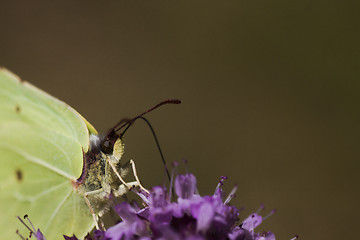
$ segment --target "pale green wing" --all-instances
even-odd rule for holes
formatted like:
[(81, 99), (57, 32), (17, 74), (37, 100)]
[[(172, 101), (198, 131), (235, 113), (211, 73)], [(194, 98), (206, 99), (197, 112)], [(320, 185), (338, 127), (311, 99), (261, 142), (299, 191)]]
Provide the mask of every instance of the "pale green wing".
[[(83, 162), (83, 152), (87, 152), (89, 144), (89, 131), (96, 134), (96, 130), (79, 114), (69, 106), (27, 83), (19, 80), (19, 78), (4, 69), (0, 69), (0, 203), (0, 239), (16, 239), (15, 229), (23, 230), (24, 228), (15, 217), (27, 214), (35, 225), (41, 229), (48, 240), (62, 238), (62, 234), (72, 235), (74, 233), (79, 237), (83, 237), (86, 232), (91, 230), (94, 224), (88, 208), (82, 196), (73, 189), (72, 182), (78, 178), (81, 174)], [(28, 231), (21, 231), (26, 236)]]

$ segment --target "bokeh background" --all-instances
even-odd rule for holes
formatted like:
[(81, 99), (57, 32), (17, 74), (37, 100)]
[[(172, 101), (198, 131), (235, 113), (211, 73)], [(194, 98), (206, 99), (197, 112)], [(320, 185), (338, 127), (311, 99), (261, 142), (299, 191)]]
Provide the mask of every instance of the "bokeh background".
[[(162, 100), (170, 98), (180, 98), (184, 103), (178, 106), (165, 106), (147, 116), (155, 128), (167, 162), (188, 160), (188, 170), (197, 175), (200, 194), (212, 194), (221, 175), (230, 177), (224, 188), (229, 192), (236, 183), (239, 188), (233, 205), (246, 207), (241, 216), (245, 217), (264, 203), (266, 207), (265, 215), (275, 207), (278, 211), (261, 225), (258, 230), (272, 230), (279, 239), (290, 239), (296, 233), (303, 239), (356, 239), (359, 220), (359, 176), (360, 96), (359, 65), (360, 61), (359, 2), (353, 1), (260, 0), (256, 1), (231, 0), (222, 1), (1, 1), (0, 28), (0, 64), (42, 89), (63, 100), (83, 114), (100, 132), (104, 132), (122, 118), (134, 116)], [(126, 135), (126, 160), (135, 159), (144, 186), (163, 183), (164, 173), (159, 154), (151, 134), (144, 123), (138, 122)]]

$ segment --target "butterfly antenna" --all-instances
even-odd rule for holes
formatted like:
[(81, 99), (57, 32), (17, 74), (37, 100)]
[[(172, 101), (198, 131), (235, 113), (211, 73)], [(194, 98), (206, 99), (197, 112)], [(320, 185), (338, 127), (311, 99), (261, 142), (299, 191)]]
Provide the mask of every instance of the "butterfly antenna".
[(168, 104), (180, 104), (181, 102), (180, 100), (176, 99), (169, 99), (161, 102), (149, 109), (135, 117), (131, 119), (123, 119), (112, 128), (113, 131), (117, 132), (125, 127), (125, 130), (120, 134), (120, 138), (123, 136), (126, 131), (137, 119), (154, 110), (163, 105)]
[(163, 105), (168, 104), (180, 104), (181, 102), (180, 100), (176, 99), (170, 99), (161, 102), (146, 111), (131, 119), (126, 118), (119, 121), (114, 127), (110, 129), (106, 136), (110, 137), (111, 135), (115, 134), (122, 129), (124, 130), (119, 134), (119, 138), (121, 139), (130, 127), (137, 119), (141, 119), (145, 121), (150, 129), (151, 131), (162, 159), (163, 164), (165, 168), (165, 170), (169, 179), (170, 182), (171, 178), (168, 168), (157, 137), (153, 128), (149, 121), (145, 118), (143, 116), (148, 113), (154, 110)]
[[(180, 104), (181, 102), (180, 100), (176, 99), (169, 99), (159, 103), (153, 107), (133, 118), (125, 118), (121, 120), (113, 127), (108, 130), (101, 142), (102, 142), (101, 147), (103, 151), (111, 153), (113, 149), (112, 148), (112, 147), (115, 142), (117, 138), (122, 138), (125, 133), (134, 122), (141, 117), (146, 114), (154, 110), (163, 105), (168, 104)], [(119, 134), (116, 133), (121, 130), (121, 129), (126, 128)]]
[(143, 117), (140, 117), (138, 118), (144, 120), (147, 124), (151, 131), (157, 146), (159, 152), (161, 156), (162, 161), (166, 172), (167, 173), (167, 177), (168, 177), (170, 182), (171, 178), (166, 162), (162, 151), (158, 140), (154, 130), (151, 124), (150, 123), (147, 119)]

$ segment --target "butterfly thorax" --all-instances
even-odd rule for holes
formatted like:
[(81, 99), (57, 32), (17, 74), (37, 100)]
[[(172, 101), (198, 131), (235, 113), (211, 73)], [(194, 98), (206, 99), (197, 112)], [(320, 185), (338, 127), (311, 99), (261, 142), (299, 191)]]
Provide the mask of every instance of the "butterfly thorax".
[(121, 176), (125, 176), (128, 171), (126, 164), (121, 167), (120, 159), (123, 154), (124, 150), (124, 146), (120, 138), (117, 138), (112, 144), (111, 153), (107, 148), (105, 152), (101, 145), (102, 143), (97, 136), (92, 135), (90, 138), (90, 148), (88, 152), (84, 154), (84, 158), (83, 171), (80, 177), (77, 181), (78, 187), (78, 191), (85, 192), (87, 193), (99, 190), (103, 190), (103, 193), (111, 194), (112, 189), (117, 189), (121, 183), (110, 166), (109, 161), (111, 161), (116, 167)]

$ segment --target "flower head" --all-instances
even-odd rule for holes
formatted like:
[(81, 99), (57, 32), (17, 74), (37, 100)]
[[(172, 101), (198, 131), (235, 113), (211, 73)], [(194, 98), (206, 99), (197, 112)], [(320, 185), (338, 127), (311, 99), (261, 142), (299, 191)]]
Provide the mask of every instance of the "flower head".
[(122, 203), (115, 208), (122, 220), (123, 221), (103, 232), (104, 239), (179, 239), (199, 240), (204, 239), (254, 240), (275, 240), (274, 234), (270, 232), (256, 233), (253, 230), (260, 225), (263, 219), (261, 216), (256, 213), (252, 214), (239, 225), (239, 212), (237, 208), (228, 204), (234, 194), (235, 189), (224, 202), (222, 186), (226, 177), (222, 177), (213, 195), (205, 196), (200, 196), (197, 192), (197, 183), (194, 174), (185, 174), (176, 176), (174, 187), (177, 197), (176, 201), (171, 202), (171, 195), (166, 188), (159, 186), (152, 188), (149, 194), (145, 192), (139, 192), (138, 194), (143, 200), (147, 207), (140, 209), (127, 203)]

